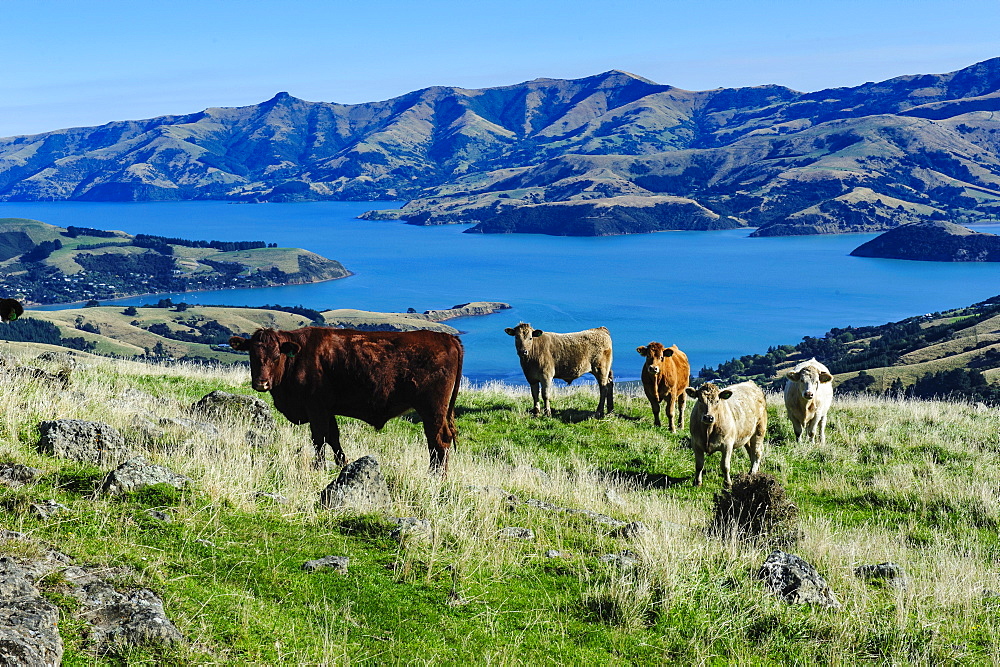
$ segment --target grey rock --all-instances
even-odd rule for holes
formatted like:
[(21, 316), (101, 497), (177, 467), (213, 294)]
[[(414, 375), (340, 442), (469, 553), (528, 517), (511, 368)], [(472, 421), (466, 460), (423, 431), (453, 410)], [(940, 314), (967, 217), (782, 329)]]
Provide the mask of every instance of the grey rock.
[(147, 509), (146, 512), (148, 515), (155, 519), (165, 523), (172, 523), (173, 521), (172, 517), (167, 513), (159, 510), (153, 509)]
[(427, 520), (414, 517), (392, 518), (391, 521), (398, 526), (391, 534), (392, 539), (400, 540), (416, 538), (430, 538), (432, 535), (432, 530), (431, 523)]
[(101, 466), (116, 465), (127, 458), (128, 450), (124, 439), (116, 429), (107, 424), (73, 419), (44, 421), (39, 424), (41, 434), (37, 448), (39, 452), (53, 456)]
[(623, 552), (606, 554), (597, 559), (601, 562), (610, 564), (622, 568), (634, 567), (640, 563), (640, 559), (637, 553), (627, 550), (621, 551)]
[(258, 431), (248, 430), (245, 437), (248, 447), (259, 450), (263, 450), (272, 440)]
[(525, 501), (525, 504), (538, 509), (551, 512), (564, 511), (564, 508), (561, 507), (549, 502), (534, 498), (530, 498)]
[(166, 645), (184, 642), (183, 636), (166, 616), (161, 599), (150, 590), (144, 589), (125, 595), (118, 593), (107, 583), (102, 586), (91, 585), (87, 586), (93, 594), (88, 596), (89, 609), (81, 616), (92, 625), (89, 637), (100, 655), (114, 648)]
[(29, 366), (6, 367), (7, 373), (19, 379), (36, 380), (52, 385), (57, 388), (62, 389), (69, 388), (71, 372), (67, 366), (55, 373), (51, 373), (41, 368)]
[(160, 425), (171, 429), (201, 434), (211, 439), (217, 439), (221, 436), (218, 428), (212, 424), (205, 422), (179, 417), (181, 418), (166, 417), (159, 420)]
[(902, 567), (897, 564), (890, 561), (872, 565), (863, 565), (855, 568), (854, 572), (857, 577), (872, 583), (876, 583), (891, 587), (905, 590), (908, 586), (906, 574)]
[(561, 558), (565, 558), (569, 556), (569, 554), (565, 552), (558, 550), (554, 549), (550, 549), (545, 552), (545, 557), (552, 559)]
[(643, 534), (649, 533), (650, 529), (641, 521), (637, 521), (628, 523), (613, 530), (611, 534), (614, 537), (630, 539)]
[(4, 463), (0, 463), (0, 483), (14, 488), (35, 482), (43, 473), (42, 470), (21, 464), (8, 462)]
[(46, 500), (38, 503), (32, 503), (29, 510), (41, 519), (45, 520), (58, 513), (69, 510), (66, 506), (51, 499)]
[(134, 457), (106, 475), (100, 486), (101, 493), (119, 494), (147, 486), (158, 484), (167, 484), (179, 489), (187, 485), (191, 480), (162, 466), (150, 464), (142, 457)]
[(535, 538), (535, 534), (531, 529), (522, 527), (505, 527), (498, 532), (499, 537), (506, 539), (531, 540)]
[(11, 558), (0, 558), (0, 665), (52, 666), (60, 664), (63, 652), (63, 643), (58, 631), (59, 610), (39, 595), (26, 570), (16, 564)]
[(796, 555), (776, 550), (769, 555), (758, 573), (758, 578), (762, 579), (769, 591), (793, 604), (811, 604), (830, 609), (841, 609), (841, 604), (825, 580), (814, 567)]
[(347, 574), (348, 571), (349, 557), (343, 556), (328, 556), (323, 558), (305, 562), (302, 566), (302, 569), (308, 571), (315, 571), (321, 569), (331, 569), (342, 574)]
[(216, 548), (215, 543), (209, 540), (200, 538), (195, 540), (195, 542), (209, 548)]
[(0, 540), (32, 541), (30, 537), (24, 533), (5, 529), (0, 529)]
[(344, 507), (360, 510), (372, 510), (386, 508), (392, 501), (388, 488), (376, 459), (371, 456), (365, 456), (354, 461), (345, 466), (337, 478), (320, 493), (320, 502), (323, 507), (330, 509)]
[(77, 368), (80, 364), (79, 360), (72, 354), (67, 352), (46, 351), (37, 356), (35, 360), (50, 363), (57, 363), (66, 365), (72, 368)]
[(592, 510), (584, 509), (566, 509), (565, 511), (567, 514), (583, 516), (595, 523), (601, 525), (609, 526), (613, 528), (617, 528), (626, 525), (627, 522), (610, 517)]
[(208, 417), (215, 419), (239, 418), (248, 419), (260, 427), (273, 427), (275, 423), (270, 407), (267, 403), (256, 397), (234, 394), (221, 391), (213, 391), (191, 405), (192, 412), (200, 413)]
[(290, 500), (286, 497), (276, 493), (258, 492), (253, 493), (253, 499), (259, 501), (267, 500), (279, 504), (286, 505), (290, 503)]

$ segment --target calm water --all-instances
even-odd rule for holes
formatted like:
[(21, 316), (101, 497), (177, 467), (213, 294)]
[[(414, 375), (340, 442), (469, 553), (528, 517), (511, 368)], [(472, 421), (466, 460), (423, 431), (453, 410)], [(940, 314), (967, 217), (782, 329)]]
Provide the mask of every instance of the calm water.
[[(0, 203), (0, 217), (28, 217), (61, 226), (73, 225), (202, 239), (259, 240), (306, 248), (342, 262), (356, 276), (314, 285), (169, 295), (190, 303), (246, 305), (280, 304), (387, 311), (441, 308), (468, 301), (490, 300), (510, 302), (515, 308), (496, 315), (455, 320), (448, 323), (466, 332), (466, 375), (476, 380), (521, 378), (511, 339), (502, 329), (524, 320), (541, 329), (563, 332), (604, 325), (610, 329), (616, 346), (615, 373), (622, 380), (638, 378), (642, 359), (633, 349), (654, 340), (677, 345), (688, 353), (694, 370), (775, 345), (798, 342), (804, 335), (819, 335), (835, 326), (876, 324), (971, 303), (1000, 293), (1000, 265), (939, 263), (853, 258), (847, 253), (875, 235), (853, 235), (751, 239), (748, 230), (677, 232), (601, 238), (463, 234), (464, 225), (423, 228), (396, 222), (371, 222), (354, 219), (365, 209), (398, 206), (385, 202), (238, 205), (216, 202), (142, 204), (56, 203)], [(149, 297), (121, 300), (129, 304), (147, 303)]]

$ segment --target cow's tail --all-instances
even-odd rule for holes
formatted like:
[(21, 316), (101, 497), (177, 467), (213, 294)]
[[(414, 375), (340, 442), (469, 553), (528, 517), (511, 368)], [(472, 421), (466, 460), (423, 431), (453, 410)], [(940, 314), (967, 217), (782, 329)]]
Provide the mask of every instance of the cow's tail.
[(458, 363), (456, 366), (453, 390), (450, 399), (447, 416), (447, 423), (449, 431), (449, 437), (453, 449), (457, 449), (457, 435), (458, 433), (455, 421), (455, 415), (457, 399), (462, 379), (462, 373), (464, 358), (464, 347), (459, 340), (458, 355)]

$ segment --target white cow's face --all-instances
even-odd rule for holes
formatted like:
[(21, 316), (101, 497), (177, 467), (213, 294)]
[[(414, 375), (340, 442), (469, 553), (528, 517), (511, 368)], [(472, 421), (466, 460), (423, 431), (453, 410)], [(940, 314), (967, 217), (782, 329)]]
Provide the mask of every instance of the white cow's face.
[(518, 354), (522, 358), (530, 355), (534, 339), (543, 333), (541, 330), (533, 329), (529, 323), (520, 323), (516, 327), (504, 329), (507, 334), (514, 337), (515, 347)]
[(811, 366), (807, 366), (796, 372), (788, 372), (787, 377), (791, 380), (800, 384), (801, 395), (804, 399), (808, 400), (813, 398), (819, 390), (821, 383), (832, 382), (832, 376), (828, 373)]
[(705, 424), (711, 424), (717, 421), (719, 417), (720, 410), (724, 409), (723, 402), (729, 399), (734, 393), (728, 389), (720, 390), (714, 383), (707, 383), (696, 389), (689, 386), (686, 390), (687, 395), (699, 402), (697, 404), (701, 409), (701, 421)]

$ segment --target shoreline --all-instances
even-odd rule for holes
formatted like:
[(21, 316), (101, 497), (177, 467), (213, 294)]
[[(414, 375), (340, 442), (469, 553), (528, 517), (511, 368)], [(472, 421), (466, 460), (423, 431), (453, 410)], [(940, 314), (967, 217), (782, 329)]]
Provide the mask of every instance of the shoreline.
[[(132, 295), (119, 296), (103, 301), (99, 301), (101, 305), (115, 305), (115, 302), (128, 299), (166, 295), (189, 294), (248, 289), (265, 289), (298, 285), (309, 285), (335, 281), (348, 278), (357, 274), (347, 269), (347, 275), (307, 282), (295, 282), (261, 286), (251, 286), (231, 288), (191, 290), (179, 292), (140, 293)], [(77, 301), (46, 304), (23, 302), (25, 309), (40, 307), (54, 310), (67, 309), (82, 304), (82, 308), (90, 300), (84, 301)]]

